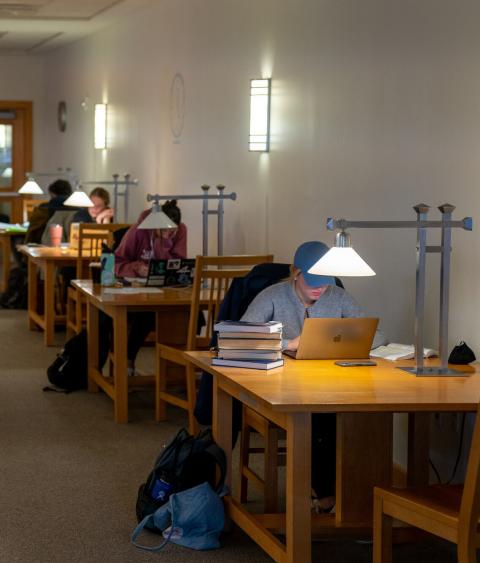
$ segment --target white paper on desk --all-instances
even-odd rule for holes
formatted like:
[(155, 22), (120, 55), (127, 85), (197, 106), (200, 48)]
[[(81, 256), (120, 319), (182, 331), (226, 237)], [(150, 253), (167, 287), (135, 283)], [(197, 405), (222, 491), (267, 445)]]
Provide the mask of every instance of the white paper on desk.
[(107, 294), (129, 294), (150, 293), (159, 293), (164, 291), (160, 288), (150, 287), (124, 287), (122, 288), (106, 288), (102, 291)]
[[(384, 346), (380, 346), (370, 351), (370, 356), (376, 358), (381, 358), (393, 361), (410, 359), (414, 358), (415, 349), (413, 345), (409, 345), (397, 343), (391, 343)], [(438, 351), (424, 347), (424, 358), (438, 356)]]

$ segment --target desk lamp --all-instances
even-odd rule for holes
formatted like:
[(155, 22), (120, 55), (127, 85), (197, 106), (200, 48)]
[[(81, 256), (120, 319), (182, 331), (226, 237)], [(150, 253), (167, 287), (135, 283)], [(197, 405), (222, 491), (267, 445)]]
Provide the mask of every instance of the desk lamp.
[(148, 196), (146, 201), (153, 201), (151, 213), (139, 224), (138, 229), (174, 229), (178, 227), (162, 210), (159, 202), (160, 196), (154, 196)]
[[(346, 231), (347, 228), (417, 228), (417, 252), (415, 314), (415, 366), (398, 368), (418, 376), (465, 375), (448, 367), (448, 324), (451, 228), (460, 228), (471, 231), (473, 223), (470, 216), (456, 222), (452, 220), (453, 205), (447, 204), (439, 206), (442, 217), (440, 221), (427, 220), (429, 205), (419, 204), (413, 207), (417, 214), (417, 221), (348, 221), (344, 219), (327, 218), (327, 230), (339, 230), (335, 238), (335, 245), (307, 272), (318, 275), (341, 276), (370, 276), (376, 274), (352, 248), (350, 236)], [(425, 288), (425, 261), (427, 252), (441, 253), (440, 288), (439, 348), (440, 366), (424, 367), (423, 349), (424, 302)], [(441, 228), (441, 246), (427, 246), (427, 228)]]
[(65, 200), (64, 205), (74, 207), (93, 207), (94, 205), (92, 201), (89, 197), (80, 187), (74, 190), (70, 196)]

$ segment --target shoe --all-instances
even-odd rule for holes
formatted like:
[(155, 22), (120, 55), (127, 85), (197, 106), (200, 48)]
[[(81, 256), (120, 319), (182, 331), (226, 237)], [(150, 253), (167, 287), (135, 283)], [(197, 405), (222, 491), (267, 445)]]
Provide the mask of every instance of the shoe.
[[(314, 493), (312, 488), (311, 503), (311, 507), (314, 512), (318, 514), (324, 514), (335, 513), (335, 502), (328, 506), (321, 506), (321, 504), (324, 499), (319, 499)], [(335, 501), (334, 497), (331, 498)]]

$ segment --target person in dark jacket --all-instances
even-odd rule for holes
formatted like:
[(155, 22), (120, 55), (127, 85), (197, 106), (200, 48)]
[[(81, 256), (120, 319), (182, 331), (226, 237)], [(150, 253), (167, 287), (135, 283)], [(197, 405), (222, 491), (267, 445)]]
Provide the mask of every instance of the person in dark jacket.
[(48, 186), (48, 191), (51, 199), (46, 203), (41, 204), (34, 209), (30, 219), (30, 223), (25, 238), (25, 243), (40, 243), (46, 226), (49, 220), (57, 210), (67, 210), (72, 211), (73, 207), (68, 207), (64, 205), (65, 200), (72, 194), (72, 187), (68, 181), (62, 179), (58, 179)]

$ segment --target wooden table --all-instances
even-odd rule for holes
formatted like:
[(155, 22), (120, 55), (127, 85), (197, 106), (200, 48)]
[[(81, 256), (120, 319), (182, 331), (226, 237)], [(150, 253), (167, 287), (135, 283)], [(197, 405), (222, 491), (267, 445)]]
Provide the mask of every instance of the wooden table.
[(11, 249), (12, 241), (12, 237), (21, 237), (22, 241), (25, 233), (19, 232), (0, 230), (0, 248), (2, 252), (2, 277), (0, 281), (0, 293), (5, 292), (7, 288), (11, 264), (12, 256)]
[[(19, 252), (26, 256), (28, 260), (28, 311), (29, 327), (32, 331), (38, 327), (44, 330), (44, 341), (47, 346), (54, 345), (54, 332), (56, 323), (65, 323), (65, 315), (57, 314), (55, 308), (55, 288), (56, 268), (70, 266), (76, 266), (78, 251), (68, 248), (41, 246), (32, 247), (27, 245), (22, 245), (18, 247)], [(39, 311), (38, 270), (44, 271), (44, 295), (43, 312)], [(87, 255), (84, 260), (91, 260)]]
[[(429, 412), (452, 411), (476, 411), (480, 397), (480, 378), (473, 368), (467, 377), (432, 377), (418, 378), (395, 368), (410, 362), (394, 363), (379, 359), (376, 367), (341, 368), (332, 361), (297, 361), (286, 358), (284, 367), (265, 372), (261, 371), (211, 366), (210, 352), (187, 352), (189, 358), (196, 366), (214, 375), (213, 431), (217, 441), (227, 454), (229, 483), (231, 479), (231, 454), (232, 397), (236, 398), (287, 431), (286, 500), (286, 514), (252, 515), (235, 499), (226, 497), (226, 507), (230, 517), (276, 561), (297, 563), (311, 561), (311, 531), (337, 533), (371, 529), (373, 485), (390, 485), (392, 473), (393, 412), (410, 412), (408, 475), (409, 484), (422, 484), (428, 477), (428, 425), (422, 425)], [(337, 412), (336, 515), (312, 516), (310, 504), (311, 462), (311, 413)], [(270, 530), (284, 530), (287, 543), (282, 543)]]
[[(137, 311), (151, 311), (156, 313), (156, 341), (166, 344), (179, 345), (186, 343), (192, 288), (165, 288), (154, 293), (131, 293), (127, 291), (118, 293), (111, 293), (109, 289), (85, 280), (74, 280), (72, 284), (85, 295), (87, 300), (88, 362), (89, 391), (98, 391), (99, 386), (114, 401), (114, 421), (121, 423), (128, 423), (128, 386), (151, 384), (155, 378), (149, 376), (127, 377), (127, 313)], [(113, 319), (113, 378), (104, 376), (99, 369), (98, 350), (99, 339), (98, 334), (99, 310), (103, 312)]]

